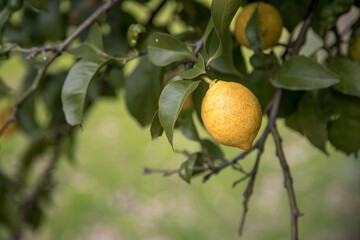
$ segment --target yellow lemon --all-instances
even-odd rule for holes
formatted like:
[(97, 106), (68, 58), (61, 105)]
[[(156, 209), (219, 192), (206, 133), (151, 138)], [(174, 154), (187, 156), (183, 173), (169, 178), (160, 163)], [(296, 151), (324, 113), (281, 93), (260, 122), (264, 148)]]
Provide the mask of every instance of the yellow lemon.
[(272, 47), (277, 44), (280, 37), (283, 25), (282, 19), (278, 11), (272, 6), (266, 3), (252, 3), (245, 6), (238, 16), (235, 25), (235, 36), (239, 44), (243, 45), (249, 48), (250, 46), (246, 36), (245, 31), (247, 24), (256, 8), (258, 7), (259, 24), (260, 32), (261, 30), (262, 46), (263, 50)]
[(229, 146), (237, 147), (246, 150), (250, 149), (257, 135), (261, 125), (262, 117), (262, 111), (259, 102), (253, 93), (244, 86), (238, 83), (232, 82), (218, 81), (214, 80), (211, 84), (203, 99), (201, 109), (201, 116), (205, 127), (209, 133), (218, 143)]
[(356, 36), (352, 38), (349, 45), (349, 49), (348, 53), (351, 59), (352, 59), (360, 63), (360, 34), (357, 34)]

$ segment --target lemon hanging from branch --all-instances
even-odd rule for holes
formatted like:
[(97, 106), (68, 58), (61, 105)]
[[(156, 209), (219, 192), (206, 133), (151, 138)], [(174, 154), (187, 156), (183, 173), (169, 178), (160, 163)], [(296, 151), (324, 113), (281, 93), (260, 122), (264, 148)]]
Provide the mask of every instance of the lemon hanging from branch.
[(246, 27), (250, 19), (256, 8), (258, 8), (258, 14), (259, 28), (261, 33), (262, 45), (263, 50), (270, 48), (277, 44), (280, 37), (283, 25), (282, 19), (278, 11), (274, 7), (269, 4), (265, 3), (256, 3), (247, 4), (239, 14), (236, 20), (235, 27), (235, 36), (238, 43), (247, 47), (250, 48), (250, 45), (247, 38), (245, 33)]
[(238, 83), (213, 80), (202, 102), (201, 111), (201, 116), (205, 127), (209, 133), (218, 143), (229, 146), (237, 147), (246, 150), (250, 149), (257, 135), (261, 125), (262, 117), (262, 113), (260, 105), (254, 94), (244, 86)]

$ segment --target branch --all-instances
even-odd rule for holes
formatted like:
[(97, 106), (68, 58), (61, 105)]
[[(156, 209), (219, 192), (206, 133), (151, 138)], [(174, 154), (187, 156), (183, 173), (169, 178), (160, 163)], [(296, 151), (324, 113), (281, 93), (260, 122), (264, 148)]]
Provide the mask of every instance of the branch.
[(121, 0), (109, 0), (109, 1), (105, 3), (101, 6), (91, 15), (79, 26), (78, 26), (76, 30), (62, 42), (58, 44), (53, 45), (49, 45), (41, 47), (34, 47), (30, 49), (31, 53), (28, 55), (28, 59), (32, 59), (40, 53), (51, 51), (55, 53), (60, 53), (76, 38), (88, 27), (101, 15), (111, 8), (117, 3)]
[[(305, 40), (307, 32), (310, 27), (312, 22), (315, 15), (315, 11), (317, 4), (318, 0), (312, 0), (309, 7), (307, 14), (306, 14), (304, 22), (300, 30), (299, 34), (297, 38), (294, 42), (290, 43), (289, 46), (290, 49), (287, 49), (286, 53), (290, 52), (290, 56), (296, 55), (299, 51)], [(291, 48), (291, 52), (290, 50)]]
[(264, 145), (263, 144), (261, 148), (259, 148), (257, 157), (253, 168), (249, 175), (250, 177), (250, 179), (246, 188), (243, 194), (244, 199), (243, 202), (243, 210), (239, 228), (238, 232), (240, 236), (243, 234), (243, 230), (245, 225), (245, 222), (248, 210), (248, 205), (250, 198), (252, 195), (254, 189), (254, 185), (258, 170), (260, 161), (263, 151), (263, 149)]
[(39, 68), (38, 72), (32, 84), (26, 91), (23, 95), (15, 104), (14, 112), (8, 119), (0, 129), (0, 137), (2, 134), (10, 124), (16, 120), (16, 115), (18, 110), (25, 101), (36, 91), (41, 80), (45, 74), (48, 67), (62, 52), (67, 46), (98, 18), (102, 14), (104, 13), (121, 0), (110, 0), (101, 6), (80, 25), (73, 33), (62, 42), (58, 44), (53, 45), (49, 45), (41, 47), (34, 47), (28, 50), (29, 52), (28, 59), (32, 59), (40, 53), (44, 54), (45, 52), (50, 51), (55, 52), (45, 63), (41, 68)]
[(24, 223), (29, 220), (33, 212), (36, 201), (39, 199), (40, 195), (43, 190), (44, 186), (51, 180), (55, 167), (59, 157), (59, 152), (57, 147), (55, 145), (54, 154), (50, 159), (48, 164), (40, 176), (32, 193), (26, 198), (21, 207), (21, 211), (15, 226), (12, 238), (14, 240), (18, 240), (22, 239), (22, 235), (23, 231)]
[(143, 175), (147, 175), (155, 173), (162, 173), (164, 177), (170, 176), (177, 173), (180, 170), (178, 169), (156, 169), (144, 168), (143, 173)]
[(302, 216), (304, 214), (301, 214), (297, 206), (296, 198), (293, 184), (293, 180), (291, 174), (290, 169), (287, 163), (285, 155), (283, 150), (282, 141), (279, 133), (276, 127), (277, 126), (274, 126), (271, 131), (272, 134), (275, 141), (276, 149), (277, 156), (278, 156), (283, 173), (284, 177), (284, 187), (286, 188), (288, 195), (291, 211), (291, 239), (294, 240), (298, 240), (298, 217)]

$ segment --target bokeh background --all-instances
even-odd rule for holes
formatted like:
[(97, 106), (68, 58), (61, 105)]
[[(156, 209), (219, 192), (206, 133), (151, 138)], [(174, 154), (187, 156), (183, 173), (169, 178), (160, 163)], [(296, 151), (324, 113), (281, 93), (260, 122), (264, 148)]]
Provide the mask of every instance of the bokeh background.
[[(175, 169), (186, 159), (183, 155), (174, 152), (164, 136), (154, 141), (151, 140), (149, 128), (141, 128), (130, 115), (125, 105), (124, 94), (120, 91), (117, 99), (102, 99), (91, 109), (82, 128), (78, 128), (77, 140), (76, 161), (70, 162), (65, 158), (61, 159), (55, 175), (57, 183), (52, 203), (47, 206), (45, 223), (36, 232), (28, 233), (28, 239), (45, 240), (49, 239), (60, 240), (116, 240), (121, 239), (172, 240), (195, 239), (213, 240), (224, 239), (238, 239), (237, 230), (242, 210), (242, 195), (246, 182), (239, 184), (236, 188), (232, 188), (232, 183), (242, 177), (241, 173), (228, 169), (213, 177), (204, 185), (200, 176), (189, 185), (176, 175), (164, 178), (161, 174), (142, 176), (144, 167), (159, 169)], [(360, 167), (359, 159), (339, 153), (328, 144), (329, 156), (316, 149), (302, 136), (286, 128), (283, 121), (278, 120), (294, 182), (299, 207), (304, 216), (299, 219), (300, 238), (319, 240), (360, 240)], [(245, 227), (244, 240), (273, 240), (290, 239), (290, 211), (286, 192), (283, 186), (283, 175), (275, 151), (273, 140), (269, 136), (261, 163)], [(26, 145), (26, 137), (19, 131), (1, 143), (0, 156), (0, 164), (10, 171), (16, 166), (16, 157)], [(26, 69), (21, 57), (13, 53), (10, 61), (0, 62), (0, 75), (13, 89), (17, 89)], [(197, 144), (184, 138), (180, 133), (175, 131), (175, 150), (197, 150)], [(56, 71), (72, 64), (74, 59), (65, 54), (49, 71)], [(137, 17), (146, 19), (148, 13), (140, 11), (136, 4), (124, 4), (124, 8), (129, 12), (140, 12)], [(256, 157), (253, 153), (241, 162), (245, 169), (250, 170)], [(166, 20), (172, 7), (170, 0), (162, 15), (156, 20), (160, 24)], [(317, 47), (316, 37), (310, 35), (304, 52)], [(236, 148), (222, 147), (228, 159), (240, 153)], [(173, 26), (173, 32), (181, 31), (181, 22)], [(45, 118), (40, 105), (39, 110), (39, 118)], [(202, 130), (200, 134), (207, 137), (206, 132)], [(127, 73), (131, 72), (133, 66), (129, 66)], [(151, 1), (154, 7), (159, 1)], [(210, 1), (201, 1), (208, 6)], [(9, 103), (1, 102), (1, 107)], [(39, 160), (39, 170), (42, 164)]]

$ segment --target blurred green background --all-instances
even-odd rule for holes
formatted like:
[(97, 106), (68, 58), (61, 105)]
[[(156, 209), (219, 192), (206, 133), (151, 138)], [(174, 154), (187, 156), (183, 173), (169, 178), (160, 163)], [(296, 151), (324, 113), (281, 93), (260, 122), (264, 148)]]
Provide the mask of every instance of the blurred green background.
[[(119, 92), (118, 99), (102, 99), (91, 110), (77, 136), (76, 162), (71, 163), (65, 158), (61, 159), (55, 175), (57, 183), (52, 202), (46, 209), (47, 215), (44, 225), (34, 233), (28, 233), (27, 239), (46, 240), (50, 239), (59, 240), (116, 240), (121, 239), (172, 240), (195, 239), (213, 240), (224, 239), (239, 239), (237, 232), (242, 210), (243, 192), (246, 181), (232, 189), (232, 183), (243, 176), (238, 172), (228, 169), (213, 177), (205, 184), (198, 177), (189, 185), (176, 175), (165, 178), (158, 174), (142, 176), (143, 167), (167, 169), (177, 168), (186, 158), (182, 155), (173, 152), (165, 137), (152, 141), (148, 128), (141, 128), (131, 117), (126, 109), (123, 92)], [(355, 240), (360, 238), (360, 167), (359, 160), (337, 152), (329, 145), (329, 157), (312, 147), (310, 143), (299, 134), (285, 128), (283, 122), (279, 120), (280, 130), (293, 177), (299, 207), (304, 216), (299, 219), (300, 239), (321, 240)], [(283, 186), (283, 175), (277, 158), (273, 141), (269, 136), (265, 149), (255, 186), (245, 227), (244, 240), (273, 240), (290, 239), (290, 211), (286, 192)], [(16, 166), (16, 157), (26, 145), (26, 139), (21, 132), (17, 132), (1, 143), (0, 164), (10, 171)], [(20, 57), (14, 54), (10, 61), (0, 62), (0, 76), (15, 90), (26, 71)], [(177, 131), (174, 142), (177, 150), (194, 150), (198, 148), (197, 144), (186, 139)], [(50, 72), (70, 65), (75, 60), (64, 54), (55, 65), (50, 68)], [(241, 162), (246, 170), (250, 170), (256, 157), (252, 154)], [(223, 147), (228, 159), (240, 153), (238, 149)], [(123, 6), (131, 11), (136, 11), (136, 6)], [(316, 39), (307, 45), (316, 47)], [(39, 113), (40, 119), (43, 114), (40, 106)], [(207, 132), (201, 131), (202, 136), (206, 136)], [(3, 101), (0, 106), (8, 105)], [(139, 14), (139, 18), (147, 18)], [(39, 161), (39, 169), (43, 162)]]

